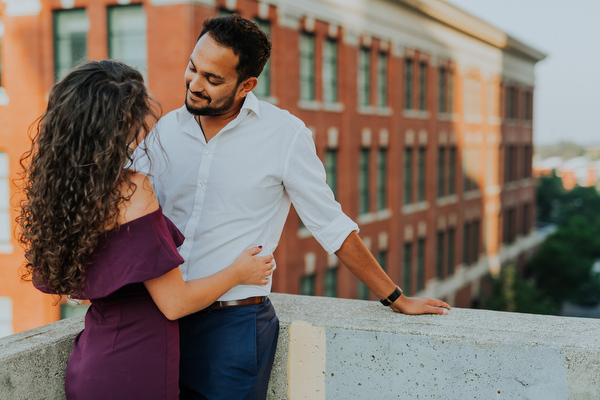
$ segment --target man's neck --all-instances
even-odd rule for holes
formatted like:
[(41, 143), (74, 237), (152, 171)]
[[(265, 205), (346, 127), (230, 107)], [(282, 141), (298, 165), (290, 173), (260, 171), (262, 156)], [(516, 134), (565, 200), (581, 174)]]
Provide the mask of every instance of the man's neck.
[(238, 115), (243, 105), (243, 101), (240, 101), (239, 104), (234, 105), (229, 111), (221, 115), (215, 116), (194, 116), (201, 129), (204, 135), (207, 142), (216, 136), (227, 124), (235, 119)]

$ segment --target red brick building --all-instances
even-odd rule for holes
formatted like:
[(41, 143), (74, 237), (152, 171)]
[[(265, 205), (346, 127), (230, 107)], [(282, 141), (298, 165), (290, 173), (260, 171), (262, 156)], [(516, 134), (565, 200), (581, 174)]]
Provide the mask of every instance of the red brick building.
[[(3, 333), (16, 332), (54, 321), (61, 316), (52, 299), (19, 282), (18, 268), (24, 257), (14, 237), (19, 190), (11, 186), (19, 171), (19, 158), (28, 147), (27, 128), (43, 112), (49, 87), (80, 59), (118, 58), (143, 70), (152, 93), (167, 111), (180, 106), (184, 98), (183, 73), (204, 19), (232, 10), (258, 22), (272, 37), (273, 55), (254, 93), (301, 118), (314, 133), (317, 150), (328, 171), (328, 181), (347, 214), (360, 223), (361, 236), (389, 274), (407, 293), (439, 297), (461, 308), (478, 302), (481, 280), (508, 263), (518, 263), (530, 250), (534, 219), (534, 181), (531, 174), (534, 65), (546, 56), (478, 19), (442, 1), (326, 0), (317, 1), (255, 0), (0, 0), (0, 297), (0, 327)], [(323, 251), (292, 210), (276, 253), (279, 267), (274, 278), (274, 291), (355, 298), (373, 298), (350, 272)]]

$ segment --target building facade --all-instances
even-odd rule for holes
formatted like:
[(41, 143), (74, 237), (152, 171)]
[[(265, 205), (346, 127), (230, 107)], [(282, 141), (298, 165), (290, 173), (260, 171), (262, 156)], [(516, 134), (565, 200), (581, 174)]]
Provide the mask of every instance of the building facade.
[[(70, 306), (54, 307), (55, 300), (20, 282), (18, 270), (24, 255), (14, 237), (19, 191), (12, 181), (18, 178), (20, 156), (29, 148), (28, 128), (43, 111), (50, 86), (81, 59), (116, 58), (141, 69), (153, 94), (166, 112), (181, 106), (184, 99), (183, 74), (204, 19), (234, 11), (256, 22), (271, 36), (274, 51), (254, 94), (300, 117), (313, 132), (317, 151), (328, 173), (327, 180), (346, 213), (360, 224), (362, 238), (391, 278), (409, 294), (439, 297), (460, 308), (476, 305), (481, 295), (481, 281), (508, 263), (519, 263), (531, 251), (530, 238), (534, 233), (535, 183), (531, 172), (534, 65), (546, 55), (442, 0), (259, 0), (0, 0), (0, 227), (0, 325), (6, 335), (57, 320)], [(278, 264), (272, 290), (286, 293), (373, 299), (373, 295), (333, 256), (326, 255), (292, 209), (276, 253)]]

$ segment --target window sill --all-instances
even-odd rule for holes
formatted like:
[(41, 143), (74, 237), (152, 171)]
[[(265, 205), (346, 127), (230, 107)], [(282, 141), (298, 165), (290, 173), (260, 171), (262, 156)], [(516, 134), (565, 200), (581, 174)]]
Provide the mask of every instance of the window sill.
[(0, 254), (12, 254), (14, 250), (14, 247), (9, 243), (0, 243)]
[(302, 227), (298, 229), (297, 234), (298, 239), (305, 239), (313, 237), (312, 233), (305, 227)]
[(359, 225), (363, 225), (384, 220), (389, 219), (392, 214), (390, 209), (386, 209), (375, 212), (368, 213), (366, 214), (362, 214), (358, 216), (357, 221)]
[(258, 99), (269, 103), (276, 106), (278, 104), (278, 100), (276, 97), (270, 96), (265, 97), (261, 96), (257, 96)]
[(424, 110), (404, 110), (402, 115), (406, 118), (419, 119), (429, 119), (431, 115), (432, 114), (428, 111)]
[(305, 110), (315, 111), (319, 110), (321, 105), (319, 101), (313, 100), (299, 100), (297, 105), (300, 109)]
[(491, 196), (497, 195), (501, 193), (501, 187), (498, 185), (492, 185), (486, 187), (485, 192), (486, 195)]
[(360, 105), (359, 105), (357, 109), (358, 114), (365, 115), (387, 116), (391, 116), (393, 114), (393, 110), (389, 107), (370, 106)]
[(344, 111), (344, 103), (332, 103), (322, 102), (315, 100), (298, 100), (298, 107), (303, 110), (314, 111), (323, 111), (340, 113)]
[(489, 125), (501, 125), (502, 121), (503, 120), (499, 117), (495, 116), (488, 116), (488, 117), (487, 121)]
[(458, 197), (455, 195), (451, 195), (443, 197), (437, 199), (436, 201), (436, 205), (439, 206), (445, 206), (450, 204), (454, 204), (458, 202)]
[(402, 208), (403, 215), (404, 214), (410, 214), (426, 210), (430, 207), (429, 206), (428, 202), (424, 201), (424, 202), (417, 203), (405, 205)]
[(0, 106), (3, 106), (8, 105), (9, 101), (9, 98), (7, 94), (5, 89), (2, 87), (0, 87)]
[(333, 103), (323, 102), (322, 105), (322, 110), (330, 112), (336, 112), (340, 113), (344, 111), (344, 104), (339, 102)]
[(478, 189), (474, 190), (468, 191), (464, 193), (463, 198), (466, 200), (470, 200), (481, 197), (481, 191)]
[(439, 121), (444, 121), (457, 122), (459, 118), (458, 114), (448, 113), (439, 113), (437, 117)]

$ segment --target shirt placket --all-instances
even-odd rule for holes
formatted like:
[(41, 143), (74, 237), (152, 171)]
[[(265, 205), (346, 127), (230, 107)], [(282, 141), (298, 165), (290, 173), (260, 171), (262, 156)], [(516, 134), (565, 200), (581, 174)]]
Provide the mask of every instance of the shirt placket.
[(209, 173), (213, 157), (214, 151), (218, 144), (219, 139), (217, 135), (208, 142), (201, 151), (200, 162), (198, 169), (198, 175), (196, 185), (196, 189), (189, 221), (185, 229), (184, 235), (186, 239), (180, 250), (181, 255), (185, 261), (181, 268), (184, 279), (187, 279), (187, 274), (188, 262), (191, 250), (195, 245), (195, 234), (204, 209)]

